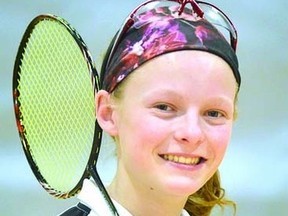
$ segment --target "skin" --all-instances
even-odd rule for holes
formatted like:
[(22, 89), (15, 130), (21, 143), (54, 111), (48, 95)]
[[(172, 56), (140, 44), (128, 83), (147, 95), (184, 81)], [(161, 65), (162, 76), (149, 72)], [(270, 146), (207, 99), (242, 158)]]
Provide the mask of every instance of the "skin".
[(118, 165), (116, 175), (108, 189), (110, 195), (134, 215), (180, 215), (189, 195), (193, 194), (207, 182), (217, 170), (223, 158), (231, 136), (236, 90), (236, 82), (231, 69), (225, 61), (210, 53), (199, 51), (179, 51), (162, 55), (151, 60), (134, 71), (125, 82), (123, 89), (123, 95), (122, 99), (116, 99), (103, 90), (99, 91), (96, 98), (97, 114), (98, 121), (103, 130), (115, 138), (117, 145)]

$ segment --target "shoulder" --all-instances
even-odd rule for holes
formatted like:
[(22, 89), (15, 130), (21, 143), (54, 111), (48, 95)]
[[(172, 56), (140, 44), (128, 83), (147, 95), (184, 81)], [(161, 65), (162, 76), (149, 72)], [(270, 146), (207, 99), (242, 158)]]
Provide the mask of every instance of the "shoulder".
[(70, 208), (59, 215), (57, 216), (88, 216), (91, 210), (90, 208), (85, 205), (81, 203), (79, 203), (75, 206)]

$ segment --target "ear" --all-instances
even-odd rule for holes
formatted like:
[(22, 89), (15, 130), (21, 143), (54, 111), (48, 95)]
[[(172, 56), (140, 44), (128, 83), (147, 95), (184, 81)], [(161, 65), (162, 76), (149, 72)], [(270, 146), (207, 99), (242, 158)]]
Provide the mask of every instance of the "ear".
[(115, 118), (115, 110), (110, 95), (107, 91), (103, 90), (101, 90), (97, 92), (97, 93), (95, 101), (96, 103), (96, 116), (98, 123), (103, 130), (111, 136), (116, 136), (118, 131), (117, 130), (117, 122)]

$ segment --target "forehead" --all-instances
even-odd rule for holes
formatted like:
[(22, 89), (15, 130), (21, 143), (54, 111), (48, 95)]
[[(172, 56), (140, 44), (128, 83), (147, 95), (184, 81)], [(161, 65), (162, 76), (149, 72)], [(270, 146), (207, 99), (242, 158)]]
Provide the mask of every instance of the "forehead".
[(202, 51), (190, 51), (180, 51), (168, 53), (157, 57), (144, 64), (131, 73), (125, 85), (130, 89), (127, 91), (147, 91), (150, 89), (169, 88), (174, 91), (184, 91), (191, 92), (206, 91), (206, 92), (219, 90), (223, 92), (234, 92), (237, 86), (232, 70), (226, 62), (219, 57), (210, 53)]
[(162, 79), (158, 81), (160, 81), (167, 77), (170, 77), (177, 80), (178, 77), (183, 76), (196, 78), (205, 78), (207, 79), (217, 77), (221, 78), (222, 77), (228, 81), (230, 77), (235, 80), (232, 69), (230, 67), (224, 60), (217, 56), (210, 53), (203, 51), (188, 50), (184, 51), (178, 51), (164, 54), (154, 58), (142, 65), (131, 73), (133, 82), (140, 82), (140, 80), (146, 78), (151, 77), (152, 80), (157, 81), (155, 77), (161, 77)]

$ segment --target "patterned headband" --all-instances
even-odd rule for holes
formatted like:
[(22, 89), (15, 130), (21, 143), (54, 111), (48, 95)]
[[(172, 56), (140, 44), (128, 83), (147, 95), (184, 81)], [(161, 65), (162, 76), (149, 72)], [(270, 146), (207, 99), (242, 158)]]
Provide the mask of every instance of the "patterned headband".
[(125, 35), (118, 47), (110, 62), (110, 64), (105, 66), (104, 77), (102, 72), (102, 89), (103, 89), (111, 93), (121, 81), (137, 68), (147, 61), (157, 56), (170, 52), (184, 50), (197, 50), (206, 51), (222, 58), (229, 64), (232, 70), (239, 87), (240, 87), (241, 79), (238, 67), (238, 61), (235, 52), (220, 32), (210, 23), (204, 19), (197, 19), (189, 13), (184, 12), (179, 16), (173, 9), (166, 7), (161, 7), (146, 12), (138, 16), (133, 25)]

